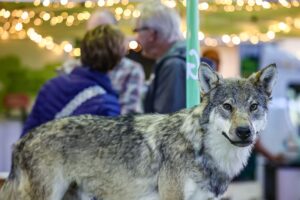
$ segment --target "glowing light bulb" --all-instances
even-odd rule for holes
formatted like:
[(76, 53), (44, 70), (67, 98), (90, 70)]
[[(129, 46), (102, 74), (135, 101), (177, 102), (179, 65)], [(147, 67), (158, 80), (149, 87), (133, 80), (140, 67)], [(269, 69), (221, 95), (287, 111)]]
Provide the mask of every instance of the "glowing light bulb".
[(133, 40), (129, 42), (129, 48), (131, 49), (135, 49), (139, 46), (138, 45), (137, 41)]
[(23, 27), (22, 23), (18, 22), (15, 26), (15, 30), (17, 31), (21, 31), (23, 28)]

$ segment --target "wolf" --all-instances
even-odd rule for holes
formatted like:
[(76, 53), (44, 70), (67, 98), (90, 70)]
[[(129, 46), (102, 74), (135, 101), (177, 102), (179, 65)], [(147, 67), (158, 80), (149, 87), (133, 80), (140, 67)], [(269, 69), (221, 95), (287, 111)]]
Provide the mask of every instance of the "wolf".
[(70, 186), (76, 189), (76, 199), (90, 199), (94, 197), (100, 200), (197, 200), (217, 199), (223, 195), (233, 177), (237, 175), (246, 163), (257, 137), (264, 128), (273, 86), (277, 75), (276, 65), (272, 64), (255, 73), (248, 78), (224, 79), (206, 64), (202, 62), (199, 68), (199, 77), (201, 89), (201, 103), (193, 108), (183, 110), (170, 114), (157, 114), (122, 116), (115, 118), (109, 118), (87, 115), (63, 118), (45, 124), (30, 132), (14, 145), (12, 170), (0, 194), (0, 200), (58, 200), (63, 199)]

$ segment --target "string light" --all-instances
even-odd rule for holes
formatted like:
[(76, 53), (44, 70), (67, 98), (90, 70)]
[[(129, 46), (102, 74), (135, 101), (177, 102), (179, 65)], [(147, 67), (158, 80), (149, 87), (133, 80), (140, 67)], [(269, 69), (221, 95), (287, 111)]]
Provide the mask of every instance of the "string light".
[(118, 15), (121, 15), (123, 12), (123, 8), (122, 7), (118, 7), (115, 9), (115, 13)]
[(84, 4), (86, 8), (91, 8), (93, 6), (93, 2), (91, 1), (85, 1), (85, 4)]
[(1, 35), (1, 39), (4, 40), (10, 39), (9, 38), (9, 33), (6, 31), (4, 31)]
[(239, 45), (241, 41), (241, 39), (237, 36), (233, 36), (232, 39), (232, 43), (235, 45)]
[[(17, 9), (11, 11), (3, 8), (0, 11), (0, 18), (2, 17), (6, 20), (0, 28), (0, 37), (2, 40), (13, 39), (23, 39), (27, 36), (41, 47), (59, 53), (65, 52), (73, 56), (80, 56), (80, 49), (74, 48), (70, 42), (64, 45), (55, 43), (53, 38), (49, 39), (50, 35), (45, 38), (36, 33), (29, 36), (28, 31), (24, 30), (24, 26), (26, 27), (30, 23), (36, 26), (40, 26), (44, 23), (48, 23), (52, 26), (55, 26), (65, 21), (65, 26), (72, 26), (77, 25), (90, 18), (90, 11), (85, 11), (77, 13), (72, 13), (64, 11), (60, 13), (56, 13), (43, 11), (37, 12), (33, 10), (29, 11)], [(209, 46), (214, 46), (224, 44), (229, 46), (238, 45), (242, 42), (251, 42), (252, 44), (256, 44), (260, 42), (267, 42), (276, 39), (276, 33), (280, 32), (284, 34), (296, 29), (300, 29), (300, 18), (295, 18), (287, 17), (282, 21), (272, 22), (265, 33), (257, 32), (243, 32), (231, 35), (225, 34), (220, 37), (210, 36), (202, 32), (198, 33), (199, 41)], [(256, 10), (276, 8), (284, 7), (285, 8), (299, 7), (300, 5), (299, 0), (285, 0), (271, 1), (271, 2), (264, 0), (217, 0), (199, 3), (199, 10), (206, 12), (215, 12), (222, 9), (226, 12), (231, 12), (245, 10), (251, 12)], [(110, 7), (114, 5), (118, 5), (114, 8), (109, 8), (115, 12), (115, 17), (119, 20), (121, 19), (126, 20), (139, 17), (141, 13), (135, 6), (127, 0), (92, 0), (83, 2), (86, 8), (92, 8), (95, 6), (103, 7), (105, 6)], [(54, 8), (60, 5), (70, 8), (77, 6), (81, 6), (80, 3), (72, 2), (65, 0), (36, 0), (32, 3), (36, 6), (40, 6), (41, 4), (46, 7), (50, 6)], [(178, 1), (168, 0), (161, 0), (161, 2), (170, 7), (175, 7), (179, 4), (186, 6), (187, 0)], [(136, 41), (131, 41), (129, 44), (129, 48), (134, 49), (139, 49), (140, 47)]]
[(41, 2), (40, 0), (34, 0), (34, 4), (33, 2), (34, 6), (39, 6)]
[(22, 13), (21, 18), (24, 20), (28, 19), (29, 15), (27, 11), (26, 11)]
[(66, 43), (68, 44), (65, 44), (63, 48), (65, 52), (70, 53), (72, 51), (73, 47), (70, 43)]
[(103, 0), (98, 0), (98, 3), (97, 3), (99, 7), (101, 7), (105, 6), (105, 1)]
[(124, 9), (123, 15), (125, 19), (129, 19), (131, 15), (131, 10), (130, 9), (126, 9), (125, 11)]
[(200, 41), (204, 39), (205, 36), (204, 36), (203, 32), (199, 31), (201, 32), (198, 32), (198, 40), (200, 40)]
[(202, 2), (204, 3), (200, 3), (198, 6), (199, 10), (208, 10), (209, 6), (210, 5), (206, 2)]
[(161, 3), (171, 8), (177, 7), (175, 6), (177, 5), (176, 1), (170, 0), (161, 0)]
[[(297, 0), (275, 0), (271, 1), (263, 0), (235, 0), (237, 1), (229, 0), (216, 0), (210, 1), (200, 3), (199, 9), (204, 10), (211, 11), (215, 11), (221, 9), (225, 10), (227, 12), (232, 12), (233, 8), (235, 10), (244, 7), (248, 10), (256, 10), (258, 6), (263, 9), (267, 9), (274, 8), (279, 6), (287, 8), (296, 7), (300, 7), (300, 2)], [(121, 4), (125, 6), (129, 4), (129, 0), (90, 0), (84, 2), (85, 8), (91, 8), (95, 6), (95, 2), (100, 8), (105, 6), (110, 7), (116, 4)], [(173, 0), (161, 0), (161, 2), (167, 6), (172, 8), (176, 7), (178, 3), (186, 7), (186, 0), (179, 0), (177, 1)], [(53, 0), (53, 2), (57, 2), (61, 5), (69, 8), (73, 8), (76, 4), (80, 4), (80, 2), (70, 2), (67, 0)], [(49, 6), (52, 0), (43, 0), (42, 5), (46, 7)], [(41, 0), (34, 0), (33, 5), (38, 6), (41, 4)]]
[(225, 35), (222, 36), (222, 41), (225, 43), (229, 43), (231, 40), (230, 36), (225, 34)]
[(132, 16), (135, 18), (138, 18), (140, 15), (141, 14), (139, 10), (135, 10), (132, 12)]
[(50, 0), (44, 0), (42, 4), (44, 7), (48, 7), (50, 4)]
[(137, 49), (139, 45), (137, 42), (138, 41), (133, 40), (129, 42), (129, 48), (135, 50), (133, 49)]
[(126, 5), (129, 3), (129, 0), (121, 0), (121, 4)]
[(40, 18), (36, 18), (34, 21), (34, 25), (39, 26), (42, 24), (42, 20)]
[(10, 16), (10, 11), (6, 10), (8, 11), (5, 11), (5, 13), (3, 15), (4, 18), (9, 18)]
[(68, 4), (68, 0), (60, 0), (61, 5), (67, 5)]
[(106, 6), (110, 7), (114, 5), (114, 1), (112, 0), (107, 0), (106, 2)]
[(79, 57), (81, 55), (81, 51), (80, 48), (74, 48), (72, 52), (72, 55), (75, 57)]
[(17, 31), (21, 31), (23, 27), (22, 23), (18, 22), (15, 26), (15, 30)]
[[(263, 0), (238, 0), (234, 1), (230, 0), (214, 0), (216, 1), (212, 1), (202, 2), (209, 5), (207, 9), (203, 9), (203, 8), (204, 7), (200, 6), (199, 7), (200, 10), (209, 11), (215, 12), (221, 9), (225, 11), (226, 12), (232, 12), (236, 10), (241, 10), (242, 6), (243, 7), (248, 11), (250, 12), (255, 10), (259, 10), (260, 8), (265, 9), (269, 9), (273, 8), (274, 9), (280, 7), (290, 8), (294, 7), (298, 7), (300, 6), (300, 2), (297, 0), (288, 0), (290, 1), (284, 0), (275, 0), (271, 1)], [(185, 7), (186, 7), (186, 0), (180, 0), (181, 4)], [(161, 2), (167, 5), (168, 5), (167, 0), (161, 0)], [(201, 2), (199, 5), (202, 4)]]
[(43, 20), (46, 21), (50, 20), (50, 16), (51, 17), (49, 13), (45, 13), (42, 17)]

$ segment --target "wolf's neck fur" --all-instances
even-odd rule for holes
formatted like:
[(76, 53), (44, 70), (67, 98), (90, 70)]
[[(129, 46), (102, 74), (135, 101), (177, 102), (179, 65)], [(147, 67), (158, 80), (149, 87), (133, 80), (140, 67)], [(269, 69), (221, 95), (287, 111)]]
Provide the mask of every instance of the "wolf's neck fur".
[(240, 171), (247, 162), (249, 156), (252, 148), (252, 146), (246, 147), (237, 147), (233, 145), (223, 136), (221, 132), (214, 124), (210, 124), (208, 120), (206, 124), (200, 124), (201, 118), (203, 118), (202, 114), (207, 104), (203, 102), (200, 107), (197, 107), (191, 110), (186, 116), (183, 124), (181, 130), (184, 134), (187, 139), (191, 142), (196, 152), (203, 149), (203, 153), (210, 156), (207, 158), (211, 158), (220, 171), (227, 174), (231, 179), (240, 172)]
[[(203, 139), (206, 140), (202, 143), (206, 145), (203, 147), (208, 154), (211, 155), (214, 160), (218, 165), (220, 170), (224, 172), (229, 175), (230, 179), (237, 175), (240, 171), (246, 164), (248, 160), (252, 147), (253, 146), (243, 147), (237, 147), (231, 144), (228, 140), (221, 136), (221, 133), (213, 129), (216, 127), (210, 127), (209, 132), (205, 133), (208, 135)], [(220, 134), (220, 136), (218, 137), (214, 137), (218, 134)]]

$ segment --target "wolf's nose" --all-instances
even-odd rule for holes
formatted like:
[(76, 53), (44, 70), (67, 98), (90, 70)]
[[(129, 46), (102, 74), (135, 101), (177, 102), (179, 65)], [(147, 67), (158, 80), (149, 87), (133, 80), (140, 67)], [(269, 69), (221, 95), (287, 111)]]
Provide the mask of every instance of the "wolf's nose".
[(251, 136), (251, 132), (249, 128), (250, 127), (238, 127), (236, 130), (236, 135), (242, 140), (246, 140)]

